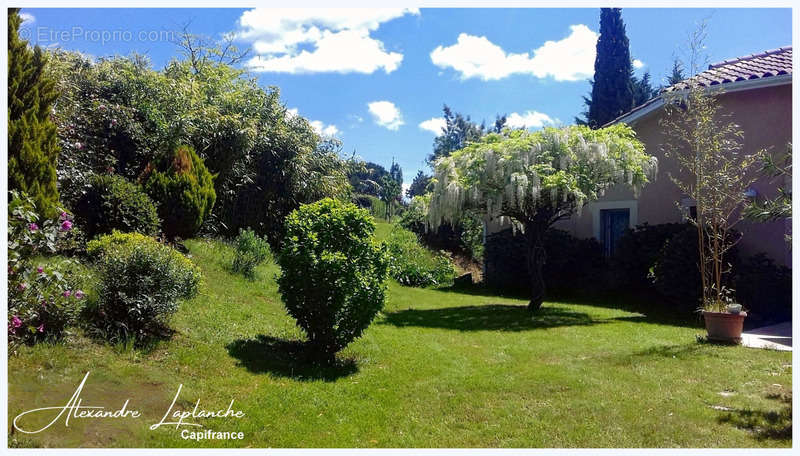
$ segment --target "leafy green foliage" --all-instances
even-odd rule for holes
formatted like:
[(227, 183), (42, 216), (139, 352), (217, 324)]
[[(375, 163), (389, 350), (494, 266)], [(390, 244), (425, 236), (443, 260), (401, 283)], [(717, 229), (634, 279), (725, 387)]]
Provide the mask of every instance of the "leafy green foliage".
[[(698, 269), (700, 261), (698, 242), (697, 228), (690, 224), (683, 224), (679, 230), (667, 239), (653, 265), (649, 275), (657, 291), (663, 296), (669, 299), (677, 311), (687, 314), (702, 307), (702, 284)], [(727, 294), (733, 294), (732, 279), (729, 273), (739, 257), (735, 247), (726, 254), (724, 267), (726, 273), (723, 278), (721, 289)], [(740, 234), (733, 232), (729, 235), (734, 238)]]
[(72, 222), (65, 212), (56, 220), (46, 220), (42, 223), (33, 198), (12, 190), (9, 207), (8, 230), (8, 334), (11, 347), (22, 343), (61, 337), (66, 327), (73, 323), (80, 308), (78, 301), (83, 298), (83, 292), (77, 288), (85, 281), (85, 274), (75, 260), (65, 260), (55, 263), (45, 264), (42, 256), (56, 253), (60, 242), (72, 232)]
[(479, 140), (485, 133), (485, 129), (483, 125), (479, 125), (473, 122), (469, 116), (464, 116), (459, 113), (454, 113), (447, 105), (443, 105), (443, 116), (445, 120), (445, 126), (442, 132), (434, 139), (433, 150), (427, 159), (428, 163), (433, 166), (438, 159), (449, 156), (452, 152), (463, 148), (472, 142)]
[(255, 268), (270, 258), (270, 250), (268, 242), (264, 239), (260, 237), (252, 230), (241, 230), (235, 241), (236, 250), (232, 266), (232, 271), (243, 274), (246, 277), (253, 279), (255, 276)]
[(455, 269), (450, 259), (442, 253), (434, 254), (421, 245), (417, 237), (413, 232), (396, 225), (392, 230), (386, 242), (387, 250), (390, 258), (389, 267), (389, 275), (403, 285), (419, 287), (438, 286), (452, 283), (455, 273)]
[(115, 230), (126, 232), (137, 232), (148, 235), (154, 235), (159, 232), (161, 223), (155, 205), (148, 195), (139, 186), (118, 175), (94, 175), (91, 179), (85, 193), (78, 201), (76, 205), (76, 214), (80, 223), (89, 239), (99, 234), (108, 234)]
[(370, 214), (377, 219), (385, 220), (387, 213), (387, 204), (379, 198), (371, 195), (355, 195), (353, 199), (355, 204), (359, 207), (369, 210)]
[(777, 265), (771, 259), (761, 253), (746, 259), (737, 265), (734, 275), (737, 301), (748, 311), (748, 318), (778, 322), (791, 320), (792, 308), (792, 272), (790, 268)]
[(177, 310), (179, 300), (192, 298), (197, 294), (201, 276), (199, 269), (180, 253), (150, 237), (137, 233), (125, 233), (115, 232), (89, 242), (88, 253), (94, 260), (99, 273), (98, 300), (91, 312), (96, 330), (110, 341), (134, 339), (141, 342), (149, 338), (163, 335), (167, 317)]
[(31, 50), (27, 41), (20, 39), (19, 30), (21, 20), (18, 8), (8, 8), (8, 189), (23, 191), (33, 199), (39, 213), (46, 218), (56, 217), (59, 195), (57, 184), (56, 164), (59, 152), (55, 125), (50, 118), (52, 106), (58, 95), (53, 82), (46, 74), (47, 57), (38, 45)]
[(163, 231), (171, 238), (177, 237), (188, 238), (196, 234), (205, 219), (210, 213), (216, 199), (212, 176), (201, 159), (189, 145), (176, 147), (173, 153), (158, 161), (153, 170), (146, 177), (145, 190), (158, 204), (158, 212), (163, 221)]
[[(771, 199), (749, 201), (744, 208), (744, 216), (751, 220), (766, 222), (791, 218), (792, 214), (792, 193), (790, 184), (792, 175), (792, 148), (790, 143), (786, 153), (781, 156), (774, 156), (764, 150), (759, 153), (760, 170), (763, 175), (775, 181), (782, 180), (778, 186), (778, 195)], [(789, 236), (786, 241), (791, 241)]]
[(325, 360), (330, 360), (334, 355), (362, 333), (382, 308), (384, 304), (386, 286), (385, 282), (388, 264), (385, 249), (373, 239), (375, 224), (368, 212), (351, 204), (327, 198), (316, 203), (305, 205), (290, 214), (286, 221), (286, 239), (277, 259), (282, 271), (277, 281), (287, 310), (304, 331), (316, 353)]
[[(650, 225), (645, 223), (625, 232), (618, 241), (618, 246), (611, 261), (619, 284), (627, 288), (644, 289), (650, 288), (654, 283), (649, 276), (651, 269), (661, 254), (663, 248), (668, 239), (679, 232), (687, 230), (687, 224), (674, 223)], [(695, 274), (696, 266), (686, 273)]]
[(345, 162), (339, 156), (337, 140), (320, 138), (306, 119), (290, 113), (281, 103), (279, 90), (275, 87), (261, 88), (257, 79), (213, 56), (217, 50), (195, 48), (202, 58), (186, 58), (170, 61), (163, 70), (155, 71), (147, 59), (139, 55), (92, 60), (77, 53), (56, 50), (51, 52), (52, 63), (47, 69), (58, 82), (60, 97), (54, 113), (62, 149), (58, 165), (59, 185), (70, 208), (89, 183), (92, 174), (113, 172), (133, 181), (139, 179), (149, 164), (158, 162), (181, 144), (192, 145), (213, 175), (216, 200), (211, 216), (204, 218), (204, 230), (211, 233), (234, 236), (240, 228), (251, 228), (261, 235), (266, 235), (273, 247), (277, 247), (282, 239), (284, 217), (301, 204), (315, 201), (327, 196), (347, 198), (350, 194)]
[(431, 176), (427, 175), (420, 169), (417, 174), (412, 181), (409, 187), (406, 191), (406, 197), (412, 199), (416, 196), (421, 196), (428, 192), (428, 186), (431, 180)]
[(595, 238), (579, 239), (564, 230), (551, 228), (545, 233), (544, 240), (546, 256), (543, 271), (544, 279), (551, 291), (566, 295), (573, 295), (577, 293), (590, 294), (595, 294), (608, 288), (606, 271), (607, 269), (602, 247)]

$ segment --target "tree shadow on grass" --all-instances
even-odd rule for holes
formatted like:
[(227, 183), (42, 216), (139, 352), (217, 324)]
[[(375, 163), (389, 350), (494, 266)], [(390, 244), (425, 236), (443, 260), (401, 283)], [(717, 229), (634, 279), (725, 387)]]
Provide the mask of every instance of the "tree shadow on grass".
[(744, 409), (727, 412), (718, 418), (718, 422), (731, 424), (737, 428), (746, 430), (753, 434), (757, 440), (792, 440), (792, 394), (771, 394), (766, 397), (777, 401), (783, 406), (778, 410), (756, 410)]
[(403, 327), (409, 326), (450, 329), (462, 331), (476, 331), (483, 330), (512, 332), (566, 326), (594, 325), (607, 322), (607, 320), (592, 319), (588, 314), (574, 311), (561, 307), (553, 306), (544, 306), (537, 312), (529, 312), (526, 306), (491, 304), (490, 305), (468, 306), (418, 310), (411, 309), (388, 313), (380, 323)]
[(322, 364), (312, 361), (311, 351), (307, 342), (296, 340), (287, 340), (259, 334), (255, 339), (238, 339), (228, 344), (226, 348), (231, 356), (239, 360), (239, 365), (254, 373), (271, 373), (275, 375), (303, 381), (311, 381), (315, 380), (334, 381), (339, 378), (351, 375), (358, 371), (358, 367), (354, 359), (337, 359), (331, 364)]

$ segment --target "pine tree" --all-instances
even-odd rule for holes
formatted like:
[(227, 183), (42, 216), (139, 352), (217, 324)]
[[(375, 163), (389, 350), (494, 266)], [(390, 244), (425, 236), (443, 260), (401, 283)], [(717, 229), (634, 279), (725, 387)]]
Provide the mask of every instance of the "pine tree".
[(27, 41), (19, 39), (19, 28), (22, 22), (19, 14), (19, 9), (8, 9), (8, 186), (9, 190), (20, 190), (31, 196), (35, 202), (38, 212), (45, 217), (53, 217), (56, 213), (59, 197), (57, 182), (56, 166), (59, 152), (56, 127), (50, 118), (51, 106), (57, 97), (54, 81), (48, 79), (44, 73), (46, 58), (40, 47), (30, 50)]
[(680, 61), (676, 58), (673, 62), (673, 66), (671, 75), (666, 78), (665, 77), (667, 86), (671, 86), (678, 83), (682, 81), (686, 78), (683, 71), (683, 67)]
[(395, 162), (393, 158), (389, 173), (391, 178), (401, 186), (402, 186), (403, 182), (403, 173), (401, 168), (399, 164)]
[(631, 79), (634, 89), (634, 101), (633, 106), (635, 107), (643, 104), (654, 97), (658, 94), (658, 89), (654, 89), (650, 83), (651, 78), (649, 72), (645, 72), (640, 80), (633, 75)]
[(598, 128), (631, 109), (634, 101), (634, 88), (631, 80), (632, 66), (629, 49), (629, 41), (626, 35), (620, 8), (601, 8), (600, 35), (597, 42), (597, 49), (594, 78), (592, 82), (591, 99), (584, 98), (588, 108), (585, 113), (586, 119), (575, 119), (579, 123), (588, 125), (593, 128)]
[(422, 170), (419, 170), (409, 187), (406, 191), (406, 196), (410, 199), (416, 196), (420, 196), (425, 194), (431, 179), (431, 176), (426, 175)]

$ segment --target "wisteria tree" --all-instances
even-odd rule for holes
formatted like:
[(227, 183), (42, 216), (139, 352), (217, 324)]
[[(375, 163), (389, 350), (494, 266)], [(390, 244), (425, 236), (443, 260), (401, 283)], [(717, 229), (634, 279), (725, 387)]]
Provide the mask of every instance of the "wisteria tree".
[(529, 308), (533, 312), (540, 308), (544, 298), (545, 286), (542, 275), (545, 253), (543, 238), (545, 231), (557, 221), (580, 211), (585, 204), (595, 200), (615, 184), (628, 184), (636, 193), (656, 172), (657, 160), (645, 153), (643, 144), (636, 139), (634, 131), (625, 125), (615, 125), (594, 131), (584, 125), (561, 128), (548, 128), (535, 132), (519, 130), (505, 130), (501, 133), (493, 133), (435, 162), (434, 187), (428, 208), (427, 227), (434, 228), (444, 222), (453, 223), (464, 211), (473, 210), (490, 220), (510, 221), (515, 230), (523, 231), (527, 241), (531, 296)]

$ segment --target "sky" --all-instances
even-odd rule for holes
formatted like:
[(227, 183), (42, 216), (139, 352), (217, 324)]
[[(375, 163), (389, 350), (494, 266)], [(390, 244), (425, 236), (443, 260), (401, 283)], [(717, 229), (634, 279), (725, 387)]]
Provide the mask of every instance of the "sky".
[[(251, 49), (251, 56), (240, 64), (265, 86), (278, 86), (287, 109), (308, 118), (319, 133), (341, 139), (344, 155), (353, 154), (388, 167), (395, 159), (403, 169), (406, 187), (419, 170), (430, 172), (425, 160), (440, 129), (443, 103), (479, 122), (492, 123), (498, 113), (507, 115), (510, 125), (534, 129), (549, 125), (568, 125), (584, 109), (582, 97), (590, 91), (600, 13), (598, 8), (498, 9), (268, 9), (71, 9), (25, 8), (21, 35), (38, 45), (79, 51), (97, 57), (138, 53), (149, 55), (154, 69), (160, 69), (179, 52), (172, 39), (183, 28), (216, 39), (232, 33), (238, 46)], [(658, 83), (670, 72), (674, 57), (684, 58), (687, 37), (700, 21), (708, 20), (707, 52), (710, 63), (791, 45), (791, 9), (679, 9), (627, 8), (622, 11), (637, 76), (648, 70)]]

